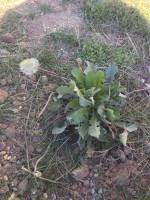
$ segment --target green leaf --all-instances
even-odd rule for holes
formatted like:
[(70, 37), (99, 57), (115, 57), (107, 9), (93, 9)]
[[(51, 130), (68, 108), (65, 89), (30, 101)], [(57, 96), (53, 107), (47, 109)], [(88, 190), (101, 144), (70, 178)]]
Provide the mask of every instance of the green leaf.
[(100, 89), (96, 89), (95, 87), (93, 87), (89, 89), (84, 92), (84, 96), (88, 98), (92, 97), (96, 94), (102, 89), (98, 88)]
[(106, 115), (109, 121), (114, 121), (119, 119), (120, 117), (120, 116), (119, 112), (114, 110), (114, 109), (107, 108), (106, 111)]
[(88, 61), (85, 63), (87, 64), (87, 68), (85, 69), (84, 74), (86, 74), (86, 76), (89, 72), (93, 71), (92, 72), (94, 71), (95, 73), (97, 69), (97, 66), (94, 64)]
[(71, 80), (70, 85), (70, 89), (74, 91), (77, 95), (78, 96), (82, 96), (82, 94), (80, 90), (77, 86), (75, 81)]
[(72, 73), (73, 76), (79, 85), (80, 84), (83, 88), (84, 86), (84, 75), (82, 71), (78, 68), (73, 68)]
[(69, 119), (70, 117), (74, 122), (78, 124), (82, 122), (88, 121), (89, 115), (89, 109), (85, 108), (81, 108), (79, 109), (76, 111), (75, 111), (69, 115)]
[(89, 120), (90, 125), (88, 129), (88, 133), (89, 135), (98, 139), (100, 135), (100, 125), (96, 118), (96, 117), (93, 113), (93, 115), (90, 121)]
[(108, 67), (105, 72), (105, 78), (106, 82), (110, 82), (109, 83), (113, 81), (115, 77), (115, 76), (118, 72), (118, 67), (116, 65), (112, 65)]
[(82, 96), (79, 97), (79, 102), (80, 106), (85, 107), (93, 105), (91, 104), (93, 103)]
[(97, 113), (102, 117), (105, 118), (106, 117), (105, 114), (104, 110), (105, 112), (105, 108), (104, 104), (100, 104), (102, 105), (99, 105), (97, 109)]
[(95, 76), (96, 82), (96, 86), (99, 87), (101, 86), (104, 81), (104, 72), (103, 71), (100, 71), (96, 72)]
[(71, 89), (67, 86), (61, 86), (57, 88), (56, 91), (59, 95), (63, 96), (63, 95), (72, 93)]
[(55, 126), (52, 130), (52, 134), (55, 135), (56, 135), (60, 134), (64, 132), (67, 126), (67, 123), (64, 123), (64, 124), (59, 127), (60, 126)]
[(84, 140), (86, 136), (87, 136), (88, 132), (88, 124), (86, 123), (82, 123), (79, 127), (78, 132), (79, 130), (79, 134)]
[(86, 81), (86, 88), (89, 89), (92, 87), (96, 87), (96, 83), (97, 84), (95, 73), (96, 75), (96, 73), (92, 71), (90, 72), (86, 75), (85, 83)]
[(72, 100), (68, 103), (68, 107), (74, 109), (79, 109), (80, 108), (79, 99), (80, 98), (77, 98)]

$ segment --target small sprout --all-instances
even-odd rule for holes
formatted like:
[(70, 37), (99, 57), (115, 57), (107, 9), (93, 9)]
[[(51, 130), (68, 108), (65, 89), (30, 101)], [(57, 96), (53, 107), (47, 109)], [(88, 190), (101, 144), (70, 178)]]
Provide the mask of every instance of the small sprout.
[(26, 59), (22, 61), (19, 65), (20, 67), (20, 71), (26, 75), (29, 76), (31, 76), (37, 72), (39, 68), (39, 64), (40, 65), (38, 60), (35, 58), (29, 58), (31, 59)]

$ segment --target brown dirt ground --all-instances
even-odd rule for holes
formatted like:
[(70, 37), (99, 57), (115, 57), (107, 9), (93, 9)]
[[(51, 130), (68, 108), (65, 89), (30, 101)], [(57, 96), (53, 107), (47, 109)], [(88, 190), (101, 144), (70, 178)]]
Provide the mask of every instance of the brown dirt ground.
[[(76, 146), (71, 145), (72, 150), (68, 150), (67, 147), (55, 147), (57, 152), (56, 155), (50, 154), (50, 162), (53, 157), (57, 165), (50, 170), (58, 171), (57, 174), (47, 171), (44, 175), (49, 179), (55, 179), (62, 176), (63, 185), (59, 184), (50, 184), (35, 178), (30, 174), (21, 169), (24, 165), (27, 169), (27, 160), (29, 160), (32, 171), (38, 158), (42, 155), (46, 148), (45, 147), (50, 139), (49, 135), (43, 135), (40, 123), (37, 119), (33, 120), (45, 103), (49, 94), (55, 86), (50, 76), (42, 88), (38, 87), (38, 83), (39, 77), (34, 77), (30, 80), (19, 73), (13, 74), (9, 72), (9, 78), (5, 81), (0, 81), (0, 87), (8, 91), (11, 104), (9, 110), (13, 111), (14, 115), (11, 121), (8, 116), (1, 120), (0, 127), (0, 200), (41, 200), (45, 199), (52, 200), (104, 200), (122, 200), (139, 199), (139, 195), (146, 190), (150, 192), (149, 161), (149, 154), (142, 154), (140, 150), (135, 152), (133, 143), (129, 149), (122, 149), (122, 147), (111, 149), (108, 153), (104, 152), (93, 152), (91, 156), (85, 158), (85, 160), (80, 163), (88, 165), (89, 173), (81, 180), (74, 179), (70, 176), (72, 168), (76, 168), (76, 163), (73, 157), (73, 152), (76, 156), (80, 153)], [(71, 30), (77, 34), (84, 31), (84, 22), (81, 13), (79, 2), (63, 4), (58, 0), (35, 0), (29, 1), (15, 9), (18, 13), (24, 13), (24, 16), (20, 19), (26, 31), (25, 38), (19, 40), (19, 45), (23, 45), (27, 48), (33, 48), (40, 47), (46, 34), (63, 29)], [(39, 13), (39, 7), (42, 3), (52, 6), (52, 11), (49, 13)], [(120, 46), (122, 41), (111, 35), (107, 40), (107, 43), (113, 37), (113, 43), (118, 42)], [(13, 79), (19, 79), (18, 88), (14, 87)], [(31, 11), (36, 13), (32, 20), (28, 15)], [(0, 75), (1, 80), (6, 80), (6, 73)], [(42, 106), (36, 107), (36, 104), (42, 99)], [(39, 89), (34, 98), (32, 94)], [(15, 45), (18, 40), (13, 32), (15, 39)], [(67, 159), (64, 155), (69, 152)], [(68, 163), (72, 158), (73, 164)], [(14, 56), (18, 53), (13, 52)]]

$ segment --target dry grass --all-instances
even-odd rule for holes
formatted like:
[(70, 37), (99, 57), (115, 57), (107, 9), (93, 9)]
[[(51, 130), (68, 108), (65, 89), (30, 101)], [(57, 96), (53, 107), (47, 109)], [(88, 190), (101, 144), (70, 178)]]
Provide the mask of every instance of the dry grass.
[(20, 5), (25, 2), (27, 1), (25, 0), (14, 0), (16, 1), (12, 0), (1, 0), (0, 3), (0, 18), (8, 11), (11, 9), (12, 9)]

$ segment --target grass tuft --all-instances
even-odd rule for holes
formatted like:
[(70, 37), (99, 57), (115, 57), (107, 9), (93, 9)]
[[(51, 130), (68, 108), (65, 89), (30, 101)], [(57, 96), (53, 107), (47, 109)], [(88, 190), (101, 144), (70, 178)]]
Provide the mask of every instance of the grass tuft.
[(58, 32), (54, 32), (52, 33), (48, 36), (46, 36), (51, 38), (56, 42), (62, 42), (69, 45), (74, 46), (76, 46), (78, 43), (78, 41), (75, 35), (73, 34), (63, 32), (65, 31), (62, 31)]
[(84, 13), (89, 22), (95, 27), (97, 28), (101, 24), (107, 24), (119, 29), (119, 31), (125, 32), (129, 32), (143, 36), (147, 37), (150, 33), (148, 26), (148, 23), (145, 18), (140, 15), (139, 11), (135, 8), (127, 6), (127, 5), (120, 0), (113, 0), (115, 1), (109, 0), (106, 1), (102, 0), (89, 0), (85, 1), (84, 9)]
[(94, 41), (88, 41), (83, 44), (83, 48), (81, 51), (81, 57), (85, 60), (87, 60), (93, 63), (98, 64), (103, 64), (107, 65), (113, 63), (117, 64), (119, 66), (128, 64), (126, 65), (129, 65), (134, 64), (136, 61), (135, 55), (126, 48), (124, 47), (115, 47), (109, 46), (103, 43), (99, 44)]

